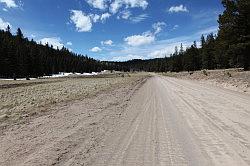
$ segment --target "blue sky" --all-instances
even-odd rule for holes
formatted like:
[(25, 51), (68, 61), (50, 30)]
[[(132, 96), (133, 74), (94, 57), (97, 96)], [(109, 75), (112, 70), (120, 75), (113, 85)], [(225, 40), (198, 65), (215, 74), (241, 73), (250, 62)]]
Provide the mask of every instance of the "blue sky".
[(144, 59), (168, 56), (173, 52), (176, 45), (179, 46), (181, 42), (185, 47), (191, 45), (194, 40), (199, 41), (201, 34), (206, 34), (212, 32), (216, 33), (218, 26), (217, 21), (218, 15), (224, 10), (219, 0), (136, 0), (42, 0), (0, 0), (0, 30), (10, 24), (14, 33), (19, 26), (26, 36), (33, 39), (38, 42), (53, 44), (55, 48), (65, 46), (74, 52), (78, 53), (102, 60), (109, 60), (120, 61), (138, 58)]

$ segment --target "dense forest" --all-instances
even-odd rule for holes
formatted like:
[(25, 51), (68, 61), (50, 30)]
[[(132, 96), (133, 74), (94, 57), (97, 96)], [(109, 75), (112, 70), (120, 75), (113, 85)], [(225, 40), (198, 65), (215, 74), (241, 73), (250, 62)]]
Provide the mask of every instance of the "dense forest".
[(45, 75), (49, 75), (60, 72), (81, 72), (79, 73), (88, 72), (97, 72), (106, 69), (107, 67), (106, 63), (95, 60), (86, 56), (78, 55), (71, 52), (67, 49), (63, 47), (62, 49), (55, 48), (51, 45), (47, 44), (45, 46), (40, 43), (38, 45), (34, 40), (29, 41), (28, 39), (24, 37), (20, 28), (17, 29), (16, 35), (12, 35), (10, 27), (8, 26), (5, 31), (3, 30), (0, 31), (0, 77), (4, 78), (27, 77), (36, 77)]
[(201, 45), (197, 46), (196, 42), (194, 41), (193, 45), (188, 48), (184, 51), (182, 45), (175, 48), (175, 52), (169, 57), (147, 60), (133, 60), (126, 62), (119, 63), (120, 69), (125, 70), (139, 70), (160, 72), (171, 71), (177, 72), (182, 71), (191, 71), (205, 69), (215, 69), (236, 68), (240, 67), (246, 69), (244, 70), (249, 70), (250, 60), (250, 0), (222, 0), (222, 3), (226, 10), (220, 15), (218, 20), (219, 26), (219, 30), (217, 35), (212, 34), (212, 33), (206, 36), (202, 35), (200, 41)]
[(37, 77), (62, 72), (77, 72), (81, 73), (86, 72), (97, 72), (106, 69), (112, 70), (129, 71), (133, 70), (140, 71), (148, 71), (159, 72), (172, 71), (176, 72), (183, 71), (191, 71), (205, 69), (219, 69), (239, 67), (249, 70), (250, 62), (250, 0), (222, 0), (222, 3), (226, 10), (220, 15), (218, 20), (219, 26), (219, 30), (217, 35), (211, 34), (204, 36), (202, 35), (200, 41), (201, 45), (198, 47), (195, 40), (193, 45), (184, 50), (182, 46), (175, 48), (175, 52), (169, 57), (146, 60), (133, 60), (125, 62), (103, 62), (95, 60), (86, 56), (76, 54), (63, 47), (62, 49), (54, 48), (48, 44), (43, 45), (32, 40), (30, 41), (24, 37), (20, 28), (19, 27), (15, 35), (12, 34), (10, 27), (0, 31), (0, 77), (4, 78), (27, 77)]

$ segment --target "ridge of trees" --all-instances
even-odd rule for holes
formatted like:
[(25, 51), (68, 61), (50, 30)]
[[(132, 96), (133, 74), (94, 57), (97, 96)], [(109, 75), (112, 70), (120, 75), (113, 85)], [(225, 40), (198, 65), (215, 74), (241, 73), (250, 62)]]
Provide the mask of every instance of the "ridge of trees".
[(80, 55), (70, 52), (67, 48), (63, 47), (62, 49), (54, 49), (52, 45), (50, 47), (49, 44), (43, 45), (41, 43), (37, 44), (33, 39), (30, 41), (26, 38), (24, 38), (23, 34), (20, 28), (17, 29), (16, 36), (11, 34), (9, 25), (6, 30), (7, 31), (1, 30), (0, 33), (0, 77), (4, 78), (23, 77), (39, 77), (39, 76), (55, 74), (59, 72), (77, 72), (81, 73), (86, 72), (97, 72), (103, 70), (107, 68), (107, 64), (105, 62), (101, 62), (87, 56)]

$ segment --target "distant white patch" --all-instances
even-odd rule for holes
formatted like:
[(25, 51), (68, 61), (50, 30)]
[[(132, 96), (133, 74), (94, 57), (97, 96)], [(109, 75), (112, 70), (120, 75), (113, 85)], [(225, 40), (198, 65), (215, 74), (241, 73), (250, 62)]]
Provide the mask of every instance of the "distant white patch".
[(121, 61), (126, 61), (134, 59), (144, 59), (143, 56), (136, 55), (130, 54), (126, 56), (116, 56), (111, 59), (111, 61), (118, 61), (123, 62)]
[(7, 12), (9, 11), (5, 8), (3, 8), (3, 11)]
[(18, 6), (14, 0), (0, 0), (0, 3), (3, 3), (7, 6), (5, 7), (12, 8), (17, 8)]
[(10, 23), (5, 21), (1, 18), (0, 19), (0, 29), (2, 30), (6, 30), (7, 26), (9, 25), (11, 28), (11, 24)]
[[(0, 78), (0, 80), (7, 81), (13, 81), (15, 79), (10, 79)], [(27, 79), (25, 78), (20, 78), (16, 79), (16, 81), (23, 81)], [(31, 80), (36, 80), (38, 78), (28, 78)]]
[(97, 47), (93, 47), (93, 48), (89, 50), (92, 52), (101, 52), (103, 50), (101, 48)]
[(75, 25), (78, 32), (90, 32), (92, 30), (92, 26), (91, 17), (82, 12), (83, 11), (77, 10), (71, 10), (71, 14), (70, 19)]
[(108, 73), (108, 71), (106, 70), (99, 72), (83, 73), (76, 73), (68, 72), (70, 73), (64, 72), (59, 72), (58, 74), (54, 74), (50, 76), (43, 76), (43, 78), (59, 78), (63, 77), (76, 76), (92, 76), (104, 74)]
[(73, 45), (72, 42), (70, 42), (70, 41), (66, 43), (67, 45), (72, 46)]
[(112, 46), (113, 45), (113, 41), (111, 40), (107, 40), (105, 41), (101, 41), (101, 44), (104, 45)]
[(57, 49), (58, 46), (59, 50), (60, 48), (61, 50), (64, 45), (62, 43), (61, 39), (57, 37), (52, 37), (48, 38), (44, 38), (39, 41), (44, 45), (48, 44), (47, 43), (51, 46), (52, 45), (54, 49)]
[(188, 7), (185, 7), (185, 6), (181, 4), (182, 5), (176, 6), (174, 6), (170, 7), (168, 11), (171, 13), (185, 12), (189, 12), (190, 11), (186, 8)]

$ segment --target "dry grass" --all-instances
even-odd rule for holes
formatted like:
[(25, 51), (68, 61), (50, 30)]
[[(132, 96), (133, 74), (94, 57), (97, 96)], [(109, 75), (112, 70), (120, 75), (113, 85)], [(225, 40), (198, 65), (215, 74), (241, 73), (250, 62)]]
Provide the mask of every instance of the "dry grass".
[(18, 122), (22, 119), (48, 111), (51, 106), (55, 104), (62, 103), (66, 103), (75, 100), (80, 100), (97, 94), (102, 91), (111, 90), (127, 84), (132, 84), (146, 76), (143, 74), (115, 74), (99, 77), (92, 77), (84, 78), (86, 77), (47, 79), (40, 79), (28, 81), (0, 81), (0, 122), (6, 122), (7, 120), (13, 122)]

